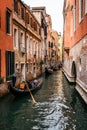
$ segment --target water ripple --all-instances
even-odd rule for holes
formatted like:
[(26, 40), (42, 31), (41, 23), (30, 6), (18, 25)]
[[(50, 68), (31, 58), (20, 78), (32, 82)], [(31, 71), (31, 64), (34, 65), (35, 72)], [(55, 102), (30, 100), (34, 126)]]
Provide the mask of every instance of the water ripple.
[[(74, 88), (70, 88), (70, 87), (67, 81), (62, 74), (62, 73), (63, 72), (60, 71), (56, 72), (52, 75), (47, 78), (46, 78), (40, 91), (37, 92), (34, 96), (34, 97), (37, 102), (37, 104), (35, 104), (31, 101), (33, 100), (27, 96), (27, 97), (16, 99), (12, 98), (9, 94), (9, 98), (7, 97), (1, 101), (0, 99), (0, 130), (44, 130), (80, 130), (79, 127), (82, 130), (86, 130), (87, 126), (87, 109), (82, 107), (81, 103), (79, 101), (78, 95), (76, 95), (75, 91), (73, 94), (72, 89)], [(74, 102), (73, 98), (74, 98), (76, 102), (71, 106), (70, 102)], [(77, 127), (76, 125), (77, 123)]]

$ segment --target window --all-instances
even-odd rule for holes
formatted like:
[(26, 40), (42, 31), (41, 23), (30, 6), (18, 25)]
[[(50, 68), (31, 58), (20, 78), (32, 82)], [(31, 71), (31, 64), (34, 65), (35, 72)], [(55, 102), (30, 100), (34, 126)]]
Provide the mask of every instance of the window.
[(30, 14), (26, 13), (26, 18), (25, 16), (26, 22), (28, 25), (29, 23), (29, 15)]
[(49, 42), (49, 48), (50, 46), (50, 40)]
[(14, 10), (17, 14), (18, 12), (18, 0), (14, 0)]
[(58, 43), (58, 47), (60, 47), (60, 43)]
[(30, 40), (30, 54), (32, 55), (33, 46), (32, 45), (32, 40)]
[(1, 76), (1, 48), (0, 50), (0, 78)]
[(76, 31), (76, 0), (74, 0), (74, 31)]
[(24, 33), (22, 31), (20, 34), (20, 50), (22, 53), (23, 55), (25, 52), (25, 42)]
[(85, 0), (85, 13), (87, 13), (87, 0)]
[(53, 41), (51, 44), (51, 48), (53, 48)]
[(45, 24), (44, 26), (44, 34), (46, 38), (47, 36), (47, 28)]
[(33, 26), (35, 31), (37, 31), (37, 23), (35, 22), (34, 21)]
[(14, 72), (14, 52), (8, 51), (6, 51), (6, 78), (8, 78), (8, 76), (12, 75)]
[(33, 52), (36, 57), (36, 43), (34, 41), (33, 46)]
[(1, 27), (1, 9), (0, 11), (0, 29)]
[(26, 37), (26, 45), (25, 43), (26, 47), (26, 51), (28, 55), (29, 48), (28, 37), (27, 35)]
[(18, 31), (15, 27), (14, 29), (14, 47), (17, 47), (18, 49)]
[(37, 57), (38, 59), (38, 53), (39, 47), (38, 49), (38, 42), (36, 45), (37, 45), (36, 47)]
[(10, 34), (11, 32), (11, 14), (9, 10), (7, 10), (6, 13), (6, 33)]
[(26, 72), (28, 72), (28, 62), (26, 65)]
[(23, 44), (24, 44), (24, 35), (21, 31), (20, 38), (20, 43)]
[(31, 18), (30, 20), (30, 24), (33, 29), (33, 19)]
[(45, 20), (41, 19), (41, 27), (44, 28), (44, 21)]
[(24, 21), (25, 15), (24, 17), (25, 14), (23, 6), (21, 9), (21, 17)]
[(79, 21), (80, 23), (83, 17), (83, 8), (84, 10), (83, 5), (83, 0), (79, 0)]

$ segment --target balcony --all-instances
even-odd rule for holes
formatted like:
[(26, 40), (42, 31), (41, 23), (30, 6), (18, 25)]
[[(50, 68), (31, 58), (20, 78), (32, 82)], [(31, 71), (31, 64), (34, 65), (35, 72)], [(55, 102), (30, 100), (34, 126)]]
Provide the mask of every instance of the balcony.
[(23, 43), (21, 43), (20, 46), (20, 52), (24, 54), (25, 52), (25, 47)]

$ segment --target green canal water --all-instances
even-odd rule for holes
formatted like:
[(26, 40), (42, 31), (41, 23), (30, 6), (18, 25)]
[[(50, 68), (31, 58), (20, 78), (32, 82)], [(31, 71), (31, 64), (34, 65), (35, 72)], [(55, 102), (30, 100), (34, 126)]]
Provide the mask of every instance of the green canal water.
[(56, 71), (58, 72), (55, 72), (51, 75), (49, 77), (45, 77), (44, 82), (40, 90), (35, 93), (34, 96), (34, 97), (37, 102), (37, 104), (34, 104), (32, 101), (31, 97), (29, 96), (19, 98), (15, 98), (12, 94), (10, 94), (1, 99), (0, 100), (0, 130), (87, 130), (87, 107), (77, 92), (74, 87), (76, 86), (69, 84), (65, 77), (61, 71)]

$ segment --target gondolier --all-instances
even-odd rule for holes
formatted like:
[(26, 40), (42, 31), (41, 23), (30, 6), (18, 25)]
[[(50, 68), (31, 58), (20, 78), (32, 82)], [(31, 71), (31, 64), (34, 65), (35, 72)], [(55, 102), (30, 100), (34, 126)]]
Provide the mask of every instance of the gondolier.
[(20, 67), (17, 67), (17, 68), (14, 74), (13, 75), (12, 79), (13, 83), (13, 86), (17, 87), (18, 85), (24, 81), (23, 75), (22, 75)]

